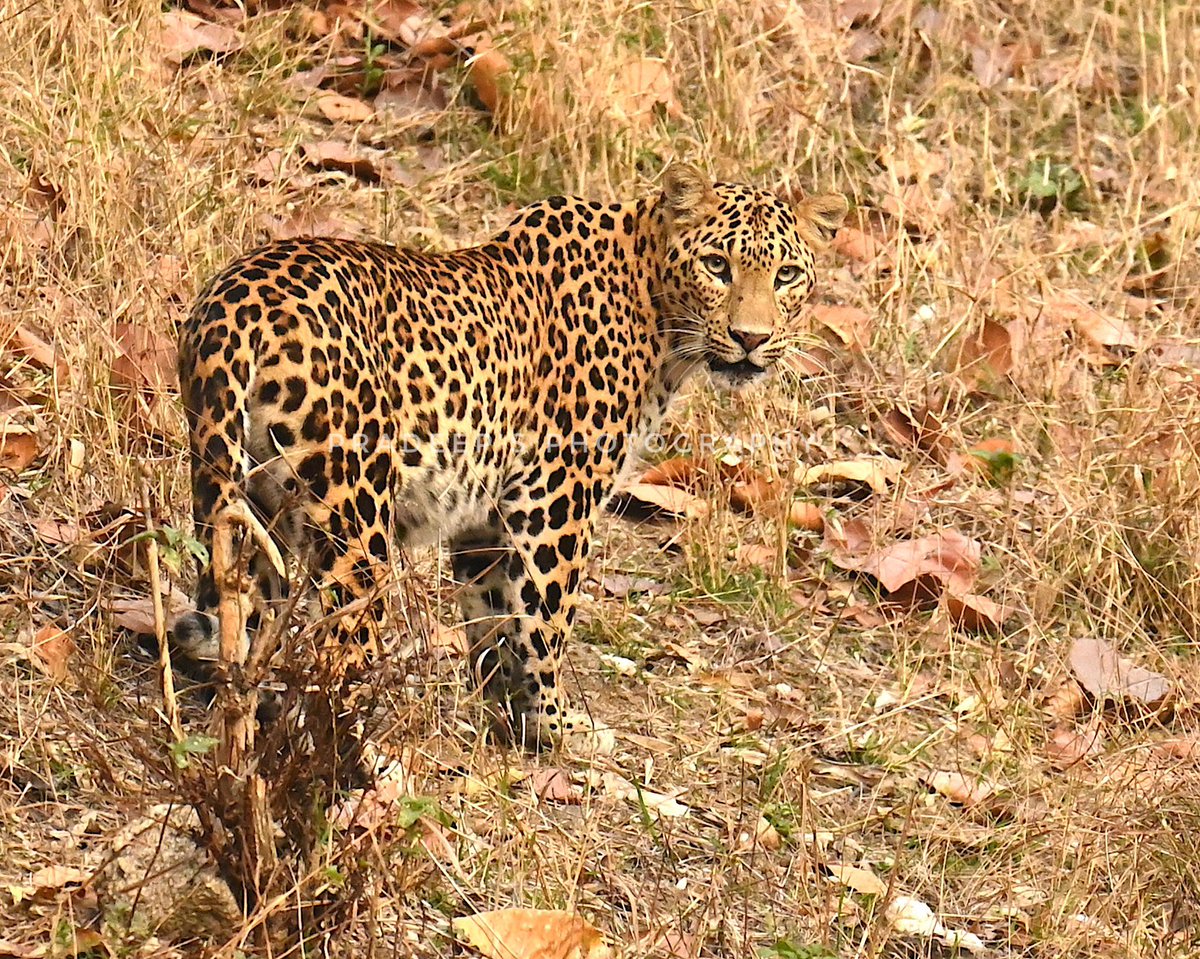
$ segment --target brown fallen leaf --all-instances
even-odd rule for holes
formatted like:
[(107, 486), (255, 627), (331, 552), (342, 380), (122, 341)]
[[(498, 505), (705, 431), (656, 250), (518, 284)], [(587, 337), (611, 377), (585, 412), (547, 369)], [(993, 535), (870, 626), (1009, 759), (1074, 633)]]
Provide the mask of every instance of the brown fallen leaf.
[(186, 279), (189, 268), (188, 262), (183, 256), (175, 254), (163, 254), (156, 257), (153, 262), (151, 275), (154, 282), (159, 285), (163, 293), (171, 300), (181, 304), (187, 299), (189, 292), (186, 288)]
[(455, 935), (488, 959), (610, 959), (612, 953), (598, 930), (580, 916), (564, 911), (514, 908), (492, 911), (454, 919), (452, 925)]
[(822, 532), (825, 526), (825, 520), (823, 512), (815, 504), (800, 500), (796, 500), (791, 503), (788, 512), (788, 525), (793, 528), (814, 532)]
[(826, 547), (832, 551), (837, 551), (851, 558), (864, 555), (871, 550), (874, 540), (872, 532), (864, 520), (860, 519), (842, 520), (836, 516), (834, 521), (826, 525), (824, 538)]
[[(632, 803), (659, 816), (670, 818), (681, 818), (687, 816), (690, 811), (689, 807), (671, 796), (651, 790), (643, 786), (635, 785), (615, 772), (605, 772), (599, 778), (606, 794)], [(697, 676), (697, 682), (703, 682), (701, 678)]]
[(1055, 253), (1073, 252), (1092, 247), (1101, 247), (1114, 242), (1116, 238), (1098, 224), (1087, 220), (1075, 219), (1062, 225), (1055, 233), (1053, 240), (1055, 244)]
[(449, 626), (436, 620), (429, 628), (427, 639), (423, 646), (423, 654), (435, 658), (444, 657), (450, 659), (466, 657), (470, 651), (470, 643), (465, 629), (461, 626)]
[(363, 229), (360, 225), (341, 218), (338, 214), (322, 208), (300, 208), (284, 219), (263, 214), (259, 219), (260, 225), (272, 239), (287, 239), (306, 236), (352, 239), (361, 235)]
[(1157, 711), (1169, 704), (1172, 694), (1171, 684), (1164, 676), (1134, 664), (1122, 656), (1107, 642), (1093, 638), (1084, 638), (1074, 641), (1068, 657), (1071, 670), (1082, 687), (1098, 701), (1113, 700), (1119, 705), (1131, 705)]
[(674, 80), (665, 62), (658, 58), (638, 57), (625, 62), (609, 73), (609, 95), (605, 100), (608, 114), (615, 119), (632, 127), (645, 128), (651, 125), (655, 109), (661, 106), (669, 117), (678, 118), (684, 114), (677, 98)]
[(936, 188), (930, 183), (917, 183), (893, 186), (886, 181), (891, 178), (885, 176), (884, 181), (878, 184), (884, 195), (879, 207), (908, 231), (927, 238), (935, 235), (954, 210), (954, 199), (945, 188)]
[(889, 145), (881, 149), (879, 157), (881, 163), (901, 182), (910, 182), (923, 183), (945, 171), (948, 164), (944, 155), (932, 152), (917, 141), (905, 141), (897, 147)]
[(306, 166), (321, 170), (332, 170), (349, 174), (366, 183), (377, 183), (387, 180), (404, 180), (405, 176), (400, 172), (400, 168), (386, 157), (376, 158), (354, 148), (348, 143), (338, 140), (324, 140), (301, 145), (301, 153)]
[(1103, 363), (1119, 363), (1119, 353), (1140, 350), (1143, 345), (1142, 337), (1127, 321), (1101, 312), (1078, 295), (1062, 294), (1047, 300), (1045, 307), (1047, 312), (1070, 323), (1083, 342), (1099, 352), (1095, 354)]
[[(354, 827), (368, 832), (396, 821), (396, 801), (411, 793), (415, 787), (409, 761), (412, 757), (403, 755), (397, 757), (389, 756), (389, 766), (385, 773), (378, 777), (373, 787), (353, 790), (331, 810), (330, 821), (343, 829)], [(427, 824), (426, 817), (420, 817), (406, 829), (425, 831)]]
[(642, 475), (640, 482), (652, 485), (671, 486), (687, 490), (694, 490), (703, 472), (697, 461), (692, 457), (676, 457), (661, 462), (648, 468)]
[(1050, 716), (1061, 724), (1069, 724), (1089, 711), (1088, 696), (1077, 682), (1063, 678), (1044, 699), (1043, 707)]
[(144, 326), (133, 323), (116, 323), (111, 331), (118, 350), (110, 371), (110, 382), (116, 387), (147, 394), (152, 398), (165, 396), (177, 390), (177, 352), (174, 340)]
[(376, 38), (409, 45), (416, 39), (419, 31), (426, 27), (427, 23), (423, 8), (412, 0), (374, 0), (361, 8), (356, 5), (347, 5), (347, 13), (351, 16), (358, 18), (370, 28), (371, 35)]
[(949, 455), (946, 461), (947, 472), (953, 475), (968, 473), (989, 477), (995, 481), (1002, 481), (1007, 478), (1006, 473), (1011, 473), (1013, 458), (1016, 454), (1014, 441), (1003, 437), (992, 437), (973, 444), (964, 453), (954, 452)]
[(0, 427), (0, 470), (15, 473), (20, 473), (31, 465), (42, 451), (36, 432), (28, 428), (11, 422)]
[(183, 10), (170, 10), (160, 14), (158, 41), (165, 61), (177, 66), (199, 53), (229, 53), (241, 48), (242, 42), (237, 30), (229, 26), (207, 22), (200, 17)]
[(967, 538), (955, 530), (949, 529), (941, 532), (909, 540), (901, 540), (879, 549), (862, 554), (856, 554), (847, 549), (833, 549), (831, 560), (840, 568), (872, 575), (888, 593), (891, 599), (901, 602), (922, 602), (937, 598), (948, 588), (960, 594), (969, 592), (979, 570), (982, 548), (978, 541)]
[(872, 629), (877, 628), (889, 622), (889, 618), (875, 608), (862, 605), (847, 606), (844, 612), (844, 616), (866, 629)]
[(636, 955), (646, 955), (665, 956), (669, 959), (699, 959), (704, 942), (703, 930), (692, 932), (685, 931), (675, 928), (669, 928), (647, 936), (638, 942)]
[(362, 123), (372, 118), (374, 114), (372, 106), (360, 99), (343, 95), (333, 91), (321, 91), (314, 96), (311, 101), (312, 108), (319, 112), (324, 118), (332, 122)]
[(845, 257), (863, 263), (870, 263), (888, 254), (885, 242), (872, 234), (853, 227), (842, 227), (837, 231), (832, 244), (834, 251)]
[(800, 378), (823, 376), (829, 375), (837, 366), (837, 357), (832, 348), (815, 344), (799, 349), (790, 351), (778, 361), (784, 369)]
[(734, 849), (741, 851), (747, 851), (755, 849), (764, 849), (770, 851), (776, 851), (782, 847), (782, 838), (773, 825), (764, 817), (759, 815), (753, 829), (744, 829), (737, 833), (734, 839)]
[(105, 567), (114, 563), (126, 573), (139, 577), (143, 576), (146, 562), (145, 521), (143, 516), (115, 503), (105, 503), (100, 507), (80, 517), (75, 521), (49, 518), (34, 521), (33, 526), (39, 537), (48, 544), (73, 547), (70, 554), (73, 561), (82, 567)]
[(504, 106), (504, 96), (507, 91), (506, 80), (512, 69), (512, 63), (494, 47), (478, 52), (469, 60), (467, 66), (469, 78), (480, 100), (490, 113), (497, 114), (501, 112)]
[(456, 848), (456, 841), (453, 831), (444, 824), (430, 817), (422, 816), (417, 824), (420, 834), (419, 843), (434, 862), (438, 862), (450, 865), (460, 878), (466, 878)]
[(710, 659), (703, 651), (693, 646), (680, 643), (668, 638), (664, 638), (660, 650), (655, 654), (655, 658), (673, 658), (687, 665), (690, 671), (706, 671), (711, 670), (712, 666)]
[[(137, 635), (153, 635), (155, 631), (154, 604), (151, 596), (131, 598), (122, 597), (110, 599), (101, 605), (110, 613), (115, 626), (126, 629)], [(178, 589), (172, 588), (171, 593), (163, 598), (165, 625), (168, 630), (173, 627), (175, 620), (181, 615), (193, 609), (190, 599)]]
[(445, 91), (436, 81), (436, 75), (426, 74), (423, 70), (417, 77), (386, 79), (384, 88), (374, 98), (373, 105), (377, 114), (392, 121), (407, 120), (441, 113), (449, 106), (450, 100)]
[(780, 506), (780, 497), (783, 492), (782, 487), (774, 478), (763, 473), (744, 468), (736, 470), (735, 477), (729, 488), (729, 501), (732, 508), (740, 512), (751, 513), (778, 513)]
[(74, 545), (82, 541), (87, 535), (84, 529), (76, 522), (63, 518), (42, 517), (34, 520), (33, 527), (38, 537), (42, 542), (56, 546), (67, 546)]
[(1165, 231), (1159, 231), (1146, 237), (1139, 249), (1138, 262), (1127, 275), (1122, 283), (1123, 290), (1129, 293), (1147, 297), (1169, 292), (1168, 282), (1179, 269), (1177, 254), (1173, 253)]
[(751, 543), (742, 543), (735, 548), (735, 559), (738, 567), (770, 570), (775, 568), (778, 560), (778, 552), (775, 548), (761, 544)]
[(937, 463), (945, 464), (948, 458), (950, 441), (940, 418), (927, 406), (922, 406), (910, 412), (899, 407), (890, 408), (880, 421), (885, 433), (898, 445), (915, 448), (927, 454)]
[(1001, 630), (1005, 621), (1011, 616), (1011, 612), (1002, 605), (976, 593), (956, 593), (952, 590), (946, 592), (942, 597), (943, 604), (952, 622), (961, 629), (977, 633), (997, 632)]
[(561, 768), (552, 767), (535, 769), (529, 778), (530, 786), (540, 803), (554, 803), (576, 805), (582, 803), (583, 789), (571, 781), (570, 774)]
[(921, 781), (936, 792), (953, 802), (968, 808), (982, 806), (990, 800), (996, 791), (994, 786), (956, 771), (934, 770), (922, 776)]
[(354, 789), (329, 810), (329, 823), (341, 830), (355, 829), (369, 832), (377, 829), (394, 817), (395, 811), (392, 801), (384, 797), (376, 790)]
[(651, 578), (621, 573), (609, 573), (601, 576), (600, 585), (608, 595), (617, 598), (625, 598), (631, 595), (640, 594), (658, 595), (668, 591), (666, 584)]
[(987, 318), (977, 332), (964, 336), (960, 344), (955, 366), (959, 379), (972, 391), (987, 389), (1001, 382), (1008, 376), (1014, 365), (1014, 336), (1009, 326)]
[(76, 867), (61, 865), (50, 865), (35, 871), (30, 878), (29, 885), (40, 890), (56, 890), (71, 885), (84, 885), (88, 879), (88, 873)]
[(848, 37), (849, 42), (843, 50), (843, 55), (848, 63), (861, 63), (871, 59), (881, 52), (886, 46), (886, 42), (878, 31), (870, 29), (854, 29), (849, 32)]
[(871, 317), (866, 311), (854, 306), (817, 304), (811, 308), (810, 313), (814, 320), (835, 335), (844, 348), (863, 353), (870, 345), (872, 321)]
[(56, 929), (56, 953), (64, 957), (114, 954), (116, 944), (108, 940), (102, 932), (72, 923), (68, 923)]
[(12, 414), (23, 414), (36, 411), (40, 404), (41, 397), (34, 395), (24, 385), (20, 385), (0, 374), (0, 416), (7, 415), (12, 419)]
[(796, 479), (797, 484), (804, 487), (834, 483), (859, 483), (864, 484), (877, 494), (884, 494), (900, 474), (901, 464), (897, 461), (883, 457), (836, 461), (801, 469), (797, 474)]
[(1163, 338), (1154, 341), (1146, 350), (1147, 359), (1155, 364), (1195, 376), (1200, 370), (1200, 342), (1192, 338), (1182, 340)]
[(1104, 748), (1102, 734), (1097, 724), (1081, 730), (1073, 727), (1057, 727), (1051, 731), (1046, 747), (1047, 758), (1056, 768), (1065, 769), (1075, 765), (1084, 760), (1101, 754)]
[(624, 490), (625, 494), (641, 503), (654, 507), (659, 511), (691, 519), (702, 519), (710, 513), (708, 503), (700, 497), (681, 489), (644, 483), (637, 483), (629, 486)]
[(66, 197), (61, 187), (38, 171), (33, 169), (28, 176), (24, 198), (28, 207), (35, 212), (56, 215), (63, 213), (67, 208), (67, 202)]
[(69, 369), (64, 358), (56, 346), (52, 345), (35, 332), (23, 326), (18, 326), (15, 330), (8, 346), (41, 368), (54, 371), (65, 379), (69, 375)]
[(843, 0), (837, 5), (835, 18), (838, 25), (844, 28), (856, 27), (879, 16), (883, 5), (882, 0)]
[(76, 648), (75, 643), (64, 630), (50, 623), (41, 627), (30, 639), (30, 645), (35, 661), (54, 682), (61, 682), (66, 679), (69, 673), (69, 661)]
[(21, 943), (5, 938), (0, 938), (0, 957), (15, 959), (42, 959), (46, 954), (46, 946), (45, 942), (37, 943)]
[(457, 60), (460, 49), (459, 44), (449, 36), (442, 35), (424, 37), (411, 45), (409, 49), (410, 56), (422, 59), (429, 70), (443, 70), (453, 65)]
[(1074, 323), (1076, 330), (1093, 344), (1109, 348), (1122, 348), (1139, 349), (1141, 345), (1141, 337), (1128, 322), (1120, 318), (1107, 316), (1096, 311), (1089, 311), (1075, 318)]
[(304, 5), (297, 5), (294, 9), (293, 30), (297, 36), (310, 40), (319, 40), (330, 36), (333, 30), (333, 24), (324, 11), (316, 10)]
[(283, 179), (287, 155), (282, 149), (272, 149), (257, 160), (250, 168), (250, 173), (254, 180), (262, 184), (268, 185), (273, 184)]
[(691, 617), (696, 623), (702, 627), (714, 626), (726, 622), (727, 616), (722, 612), (704, 607), (695, 607), (690, 610)]
[(1161, 741), (1156, 743), (1153, 748), (1153, 753), (1157, 758), (1165, 760), (1195, 761), (1200, 760), (1200, 739), (1193, 736), (1182, 736)]
[(881, 896), (887, 891), (887, 884), (867, 868), (845, 864), (833, 863), (825, 866), (830, 878), (844, 886), (864, 895)]
[(235, 25), (244, 23), (248, 14), (243, 4), (234, 5), (227, 0), (187, 0), (186, 8), (212, 22)]
[(988, 46), (974, 46), (971, 50), (972, 71), (981, 87), (989, 89), (997, 86), (1011, 77), (1017, 66), (1017, 47), (997, 44)]

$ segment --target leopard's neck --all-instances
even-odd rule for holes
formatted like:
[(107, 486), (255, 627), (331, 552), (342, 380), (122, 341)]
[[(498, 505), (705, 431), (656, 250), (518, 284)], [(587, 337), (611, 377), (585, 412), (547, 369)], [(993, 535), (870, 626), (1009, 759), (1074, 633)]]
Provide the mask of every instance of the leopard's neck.
[(694, 360), (684, 358), (675, 353), (673, 347), (675, 337), (673, 327), (679, 322), (671, 307), (672, 299), (666, 277), (671, 246), (669, 238), (670, 226), (660, 194), (638, 202), (637, 215), (640, 257), (649, 270), (650, 294), (653, 327), (658, 346), (660, 360), (657, 372), (656, 391), (660, 407), (664, 408), (699, 366)]

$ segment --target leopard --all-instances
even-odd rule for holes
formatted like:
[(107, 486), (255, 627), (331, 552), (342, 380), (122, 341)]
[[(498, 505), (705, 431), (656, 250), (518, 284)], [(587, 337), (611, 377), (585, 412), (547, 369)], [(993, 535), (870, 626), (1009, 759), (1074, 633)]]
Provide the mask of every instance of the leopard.
[(333, 645), (379, 648), (389, 627), (387, 596), (399, 550), (438, 543), (446, 550), (466, 632), (470, 680), (505, 737), (537, 750), (558, 743), (582, 721), (569, 707), (559, 680), (598, 516), (686, 381), (703, 371), (718, 388), (738, 390), (769, 377), (794, 346), (817, 276), (816, 255), (829, 241), (849, 206), (843, 195), (790, 193), (713, 179), (694, 164), (674, 162), (650, 195), (619, 203), (556, 195), (524, 207), (491, 240), (448, 252), (420, 251), (357, 239), (306, 237), (276, 240), (236, 259), (207, 282), (179, 330), (178, 369), (187, 421), (194, 533), (210, 555), (197, 576), (194, 609), (175, 623), (171, 643), (193, 660), (218, 658), (220, 591), (213, 560), (214, 534), (225, 524), (256, 557), (240, 596), (242, 654), (252, 645), (260, 611), (292, 557), (306, 556), (305, 586), (333, 622)]

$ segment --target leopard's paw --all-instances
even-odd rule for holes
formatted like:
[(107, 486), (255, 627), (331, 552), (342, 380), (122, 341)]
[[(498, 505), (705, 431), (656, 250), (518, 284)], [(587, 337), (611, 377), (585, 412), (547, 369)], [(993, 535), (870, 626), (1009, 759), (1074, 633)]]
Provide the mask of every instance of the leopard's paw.
[(564, 717), (565, 734), (563, 741), (571, 752), (581, 755), (610, 755), (615, 751), (616, 743), (614, 730), (608, 725), (594, 719), (588, 714), (569, 710)]

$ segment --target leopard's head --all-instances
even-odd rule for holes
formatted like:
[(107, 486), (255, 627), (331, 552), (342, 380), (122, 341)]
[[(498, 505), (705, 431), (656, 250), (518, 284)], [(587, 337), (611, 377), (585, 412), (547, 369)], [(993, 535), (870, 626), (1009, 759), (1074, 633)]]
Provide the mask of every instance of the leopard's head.
[(816, 282), (814, 251), (825, 243), (848, 209), (842, 196), (824, 195), (790, 201), (770, 192), (738, 184), (712, 183), (706, 175), (689, 164), (675, 163), (665, 172), (661, 205), (666, 233), (663, 256), (661, 312), (669, 335), (673, 358), (690, 366), (706, 366), (717, 385), (736, 389), (762, 377), (796, 343), (801, 307)]

